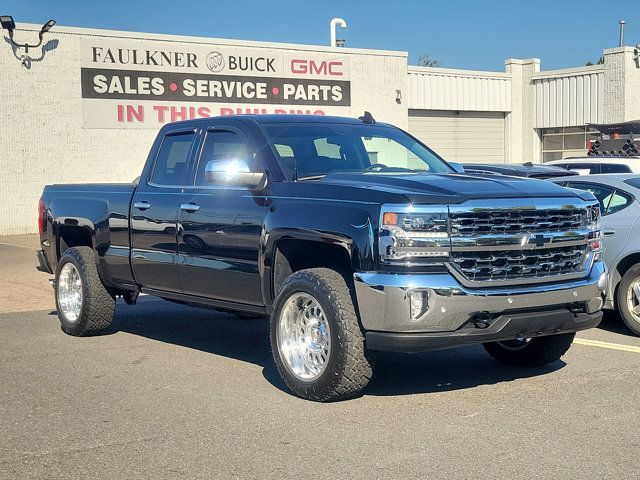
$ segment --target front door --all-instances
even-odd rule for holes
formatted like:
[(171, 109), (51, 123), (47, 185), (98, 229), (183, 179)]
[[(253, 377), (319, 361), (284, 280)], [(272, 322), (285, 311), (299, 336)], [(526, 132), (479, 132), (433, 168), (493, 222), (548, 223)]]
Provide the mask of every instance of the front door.
[(264, 171), (259, 159), (253, 158), (255, 150), (243, 133), (233, 127), (217, 126), (207, 131), (194, 175), (193, 186), (185, 189), (181, 197), (179, 219), (179, 274), (182, 290), (186, 294), (251, 305), (263, 305), (258, 261), (263, 218), (265, 213), (264, 198), (256, 197), (248, 188), (206, 183), (205, 168), (208, 162), (239, 159), (248, 161), (252, 169)]
[(168, 131), (163, 139), (153, 166), (147, 181), (141, 180), (133, 199), (131, 209), (131, 262), (136, 282), (144, 288), (175, 292), (180, 292), (180, 286), (177, 268), (178, 255), (177, 234), (177, 226), (180, 198), (183, 187), (187, 185), (196, 136), (195, 130), (183, 130)]

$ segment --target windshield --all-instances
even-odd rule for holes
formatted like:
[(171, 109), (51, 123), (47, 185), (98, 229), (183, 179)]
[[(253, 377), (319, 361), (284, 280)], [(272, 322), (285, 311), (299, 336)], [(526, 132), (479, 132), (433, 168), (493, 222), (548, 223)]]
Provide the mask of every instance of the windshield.
[(440, 173), (452, 173), (453, 171), (442, 159), (429, 149), (400, 130), (386, 126), (342, 124), (326, 124), (290, 125), (267, 125), (265, 129), (279, 157), (280, 164), (289, 178), (293, 178), (297, 169), (297, 178), (301, 180), (321, 177), (331, 172), (411, 173), (419, 172)]

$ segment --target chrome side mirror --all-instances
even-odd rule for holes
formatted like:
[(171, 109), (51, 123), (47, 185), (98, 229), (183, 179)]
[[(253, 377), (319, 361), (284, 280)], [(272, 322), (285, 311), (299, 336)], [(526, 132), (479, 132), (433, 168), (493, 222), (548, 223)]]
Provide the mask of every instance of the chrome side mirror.
[(266, 184), (266, 173), (262, 172), (251, 172), (247, 160), (212, 160), (207, 163), (205, 167), (205, 182), (213, 184), (235, 186), (242, 186), (250, 188), (263, 188)]
[(455, 173), (459, 173), (461, 174), (466, 173), (462, 164), (457, 162), (448, 162), (449, 166), (451, 166), (453, 169)]

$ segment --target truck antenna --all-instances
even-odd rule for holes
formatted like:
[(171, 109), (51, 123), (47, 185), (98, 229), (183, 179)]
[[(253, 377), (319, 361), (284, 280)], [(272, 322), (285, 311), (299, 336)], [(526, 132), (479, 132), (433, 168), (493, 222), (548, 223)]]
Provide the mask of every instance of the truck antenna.
[(375, 124), (376, 122), (370, 112), (366, 111), (365, 111), (363, 116), (359, 117), (359, 120), (366, 124)]

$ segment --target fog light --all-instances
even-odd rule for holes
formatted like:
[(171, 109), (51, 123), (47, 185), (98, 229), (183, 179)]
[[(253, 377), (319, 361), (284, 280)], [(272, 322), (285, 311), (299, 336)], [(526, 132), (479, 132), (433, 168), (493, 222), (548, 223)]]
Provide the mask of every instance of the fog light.
[(428, 293), (423, 291), (414, 291), (409, 293), (410, 305), (410, 312), (411, 320), (416, 320), (422, 316), (428, 309)]

